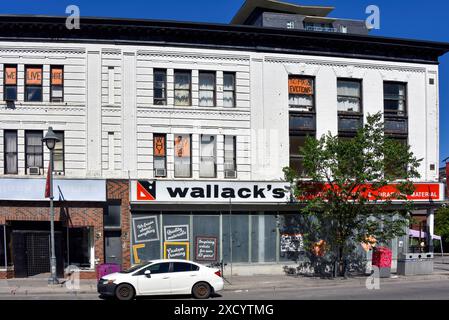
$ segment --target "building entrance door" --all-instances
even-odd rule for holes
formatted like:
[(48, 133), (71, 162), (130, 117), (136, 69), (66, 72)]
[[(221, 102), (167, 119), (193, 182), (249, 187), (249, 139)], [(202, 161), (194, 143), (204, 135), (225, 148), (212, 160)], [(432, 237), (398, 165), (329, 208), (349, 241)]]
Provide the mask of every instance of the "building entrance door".
[(105, 262), (108, 263), (112, 263), (119, 264), (121, 267), (122, 259), (122, 251), (121, 236), (121, 232), (119, 231), (105, 231)]

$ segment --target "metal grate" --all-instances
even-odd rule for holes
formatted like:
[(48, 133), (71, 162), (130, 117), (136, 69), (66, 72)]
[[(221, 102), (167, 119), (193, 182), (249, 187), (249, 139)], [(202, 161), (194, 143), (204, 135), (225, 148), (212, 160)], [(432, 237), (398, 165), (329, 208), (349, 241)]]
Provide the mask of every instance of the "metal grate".
[(27, 272), (28, 276), (31, 276), (43, 273), (47, 273), (50, 272), (50, 260), (49, 235), (45, 233), (40, 234), (38, 233), (27, 233), (26, 236), (27, 267)]

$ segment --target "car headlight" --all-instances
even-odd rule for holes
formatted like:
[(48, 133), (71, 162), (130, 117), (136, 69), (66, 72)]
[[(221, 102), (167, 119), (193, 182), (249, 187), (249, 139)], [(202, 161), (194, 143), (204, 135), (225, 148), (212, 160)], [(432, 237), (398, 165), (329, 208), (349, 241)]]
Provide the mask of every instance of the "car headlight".
[(102, 282), (102, 284), (106, 285), (109, 284), (113, 284), (115, 280), (116, 279), (112, 280), (103, 279)]

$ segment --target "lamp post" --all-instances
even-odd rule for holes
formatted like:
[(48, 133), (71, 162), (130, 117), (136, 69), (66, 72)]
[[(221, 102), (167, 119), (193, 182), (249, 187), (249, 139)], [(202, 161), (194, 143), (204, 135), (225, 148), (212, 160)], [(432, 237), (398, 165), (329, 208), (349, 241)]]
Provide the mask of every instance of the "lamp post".
[(54, 213), (53, 198), (54, 200), (53, 191), (53, 162), (54, 150), (56, 143), (60, 141), (60, 140), (54, 132), (52, 127), (49, 127), (47, 133), (43, 139), (46, 145), (50, 152), (49, 175), (49, 187), (50, 209), (50, 226), (51, 240), (50, 238), (51, 245), (51, 249), (50, 268), (51, 274), (48, 280), (48, 284), (58, 284), (59, 282), (57, 278), (56, 271), (55, 241), (54, 234)]

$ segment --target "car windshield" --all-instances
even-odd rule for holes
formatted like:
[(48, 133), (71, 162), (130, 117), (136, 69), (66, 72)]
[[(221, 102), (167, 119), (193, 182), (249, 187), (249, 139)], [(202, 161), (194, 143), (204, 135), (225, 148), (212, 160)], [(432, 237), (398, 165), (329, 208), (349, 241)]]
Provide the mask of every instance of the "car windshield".
[(120, 271), (120, 273), (124, 273), (126, 274), (131, 273), (138, 270), (143, 267), (151, 263), (152, 262), (147, 262), (137, 265), (134, 266), (126, 270), (122, 271)]

